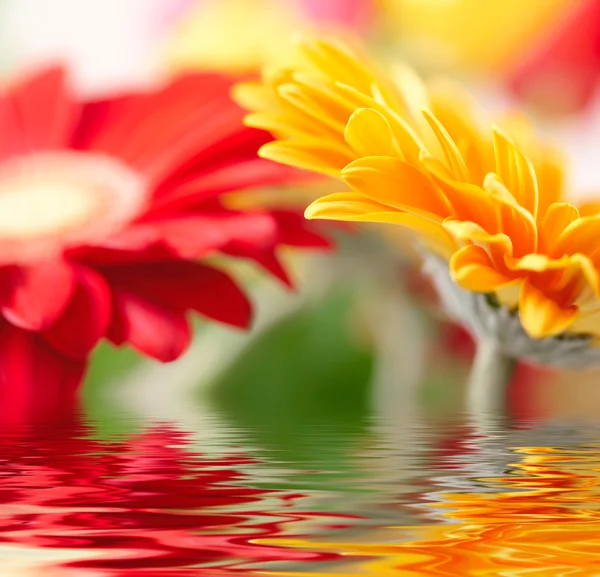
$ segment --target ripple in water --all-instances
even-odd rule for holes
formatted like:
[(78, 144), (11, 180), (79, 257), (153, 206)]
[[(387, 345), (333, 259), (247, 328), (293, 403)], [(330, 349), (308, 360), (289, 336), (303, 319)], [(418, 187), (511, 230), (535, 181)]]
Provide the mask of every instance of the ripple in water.
[[(313, 427), (298, 431), (297, 444), (311, 449), (298, 459), (276, 443), (268, 446), (258, 441), (255, 432), (218, 423), (219, 435), (208, 440), (200, 432), (162, 423), (140, 426), (140, 432), (119, 439), (97, 440), (92, 427), (76, 416), (50, 427), (16, 431), (0, 439), (0, 566), (2, 575), (86, 577), (207, 575), (213, 577), (241, 575), (387, 575), (391, 576), (510, 575), (600, 575), (600, 427), (543, 422), (481, 422), (466, 417), (452, 421), (409, 419), (392, 423), (375, 419), (359, 428)], [(203, 425), (203, 431), (217, 425), (211, 421)]]

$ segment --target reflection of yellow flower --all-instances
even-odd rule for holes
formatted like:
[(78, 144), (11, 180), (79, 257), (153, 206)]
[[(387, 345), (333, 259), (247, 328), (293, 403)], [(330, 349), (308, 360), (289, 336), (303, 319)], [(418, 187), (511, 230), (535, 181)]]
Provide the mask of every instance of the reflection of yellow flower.
[[(514, 465), (507, 476), (476, 480), (491, 492), (438, 493), (435, 501), (427, 504), (440, 517), (449, 521), (441, 524), (405, 527), (389, 527), (359, 542), (331, 542), (283, 539), (269, 540), (268, 544), (318, 551), (343, 553), (349, 561), (344, 569), (327, 571), (327, 575), (344, 577), (356, 574), (384, 577), (402, 577), (471, 575), (494, 577), (498, 575), (577, 576), (597, 575), (600, 564), (600, 498), (598, 494), (598, 474), (594, 452), (575, 450), (570, 454), (550, 447), (524, 447), (515, 451), (522, 460)], [(274, 575), (308, 576), (309, 573), (270, 572)]]
[(535, 339), (555, 336), (564, 332), (600, 335), (600, 214), (583, 215), (563, 198), (561, 165), (551, 148), (537, 142), (523, 122), (508, 122), (503, 129), (483, 130), (464, 101), (445, 88), (427, 88), (403, 69), (392, 76), (382, 75), (370, 61), (340, 42), (306, 41), (300, 46), (305, 65), (268, 75), (263, 83), (246, 83), (237, 88), (237, 99), (252, 111), (246, 123), (269, 130), (280, 139), (263, 147), (260, 155), (279, 162), (342, 178), (353, 191), (328, 195), (314, 202), (307, 210), (308, 218), (393, 223), (412, 229), (430, 250), (448, 261), (452, 277), (463, 289), (478, 293), (492, 293), (506, 308), (518, 309), (524, 330)]

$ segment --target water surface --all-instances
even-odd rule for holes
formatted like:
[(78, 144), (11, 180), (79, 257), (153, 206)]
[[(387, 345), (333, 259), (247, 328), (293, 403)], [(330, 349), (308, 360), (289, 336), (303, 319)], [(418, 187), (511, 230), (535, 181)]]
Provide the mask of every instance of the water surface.
[(111, 418), (120, 435), (103, 433), (83, 412), (64, 416), (59, 424), (11, 429), (0, 440), (0, 565), (3, 575), (29, 575), (114, 577), (132, 575), (203, 575), (218, 577), (241, 575), (382, 575), (414, 577), (421, 575), (600, 575), (600, 425), (549, 420), (477, 418), (462, 414), (444, 418), (409, 416), (389, 421), (371, 414), (357, 423), (298, 423), (282, 437), (257, 425), (243, 424), (214, 410), (203, 410), (194, 426), (170, 421), (143, 421), (116, 414)]

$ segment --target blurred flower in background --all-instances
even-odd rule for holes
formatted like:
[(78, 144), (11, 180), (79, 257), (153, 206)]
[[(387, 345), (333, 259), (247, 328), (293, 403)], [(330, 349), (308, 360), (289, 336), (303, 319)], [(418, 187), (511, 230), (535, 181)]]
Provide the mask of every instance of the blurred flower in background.
[(542, 2), (521, 2), (517, 0), (490, 0), (482, 3), (477, 0), (382, 0), (389, 19), (388, 27), (396, 32), (396, 41), (424, 66), (447, 70), (448, 68), (477, 70), (485, 74), (504, 69), (508, 63), (521, 57), (523, 52), (550, 26), (562, 17), (562, 11), (575, 3), (568, 0), (546, 0)]
[(596, 0), (584, 0), (579, 2), (571, 2), (564, 6), (551, 24), (528, 42), (530, 48), (523, 54), (514, 58), (508, 67), (508, 85), (516, 94), (525, 99), (540, 110), (550, 113), (572, 114), (590, 104), (597, 94), (600, 77), (600, 2)]
[(527, 2), (496, 0), (481, 2), (477, 0), (383, 0), (383, 6), (390, 19), (384, 26), (385, 36), (392, 38), (392, 44), (402, 55), (421, 70), (429, 72), (449, 71), (482, 83), (495, 85), (497, 89), (507, 89), (514, 95), (525, 99), (541, 112), (567, 114), (575, 112), (590, 102), (597, 89), (600, 64), (600, 40), (599, 33), (600, 3), (596, 0), (551, 0)]
[(246, 73), (258, 71), (262, 65), (277, 62), (283, 62), (290, 57), (289, 38), (295, 31), (317, 27), (341, 28), (364, 32), (368, 30), (373, 19), (375, 6), (373, 0), (331, 0), (324, 2), (317, 0), (252, 0), (198, 0), (182, 16), (181, 21), (173, 28), (173, 35), (167, 46), (167, 61), (176, 69), (202, 68)]

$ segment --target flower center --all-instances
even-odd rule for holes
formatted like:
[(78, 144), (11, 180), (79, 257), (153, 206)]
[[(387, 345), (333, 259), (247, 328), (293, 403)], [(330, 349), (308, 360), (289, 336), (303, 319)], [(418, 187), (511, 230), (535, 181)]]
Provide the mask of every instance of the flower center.
[(114, 158), (98, 154), (73, 151), (35, 153), (10, 160), (0, 165), (0, 264), (25, 263), (55, 256), (70, 247), (100, 243), (109, 236), (118, 232), (140, 213), (148, 197), (148, 188), (143, 177)]

